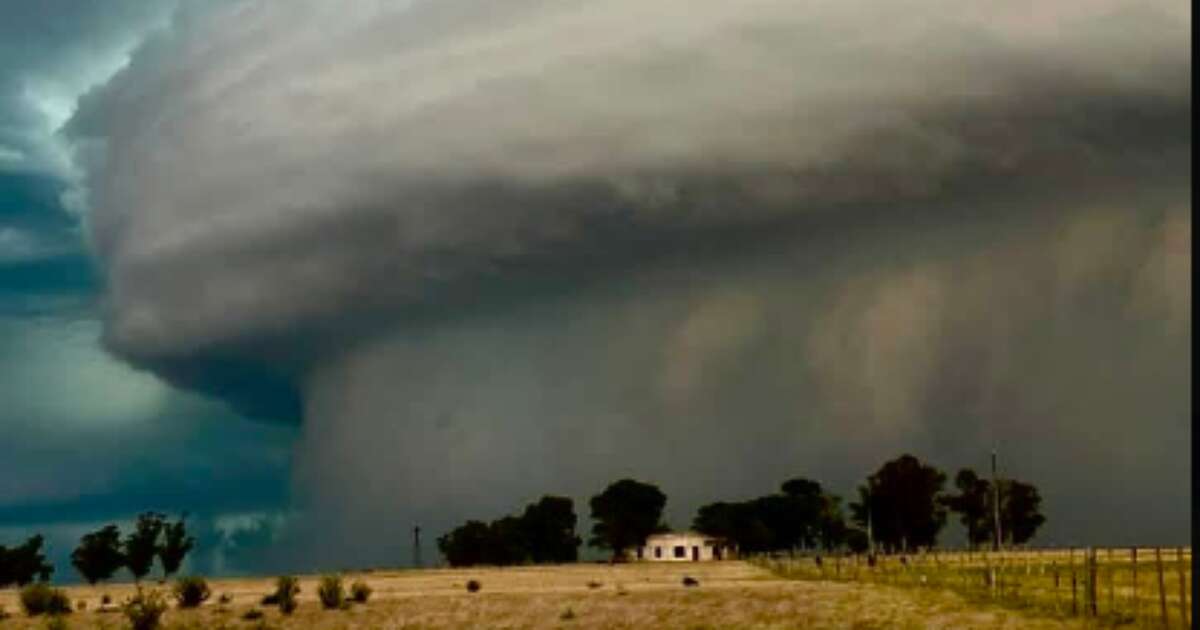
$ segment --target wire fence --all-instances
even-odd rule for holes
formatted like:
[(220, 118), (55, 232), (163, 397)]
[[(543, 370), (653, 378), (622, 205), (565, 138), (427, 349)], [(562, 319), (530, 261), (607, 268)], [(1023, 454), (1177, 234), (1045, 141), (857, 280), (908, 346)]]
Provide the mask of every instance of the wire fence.
[(870, 582), (913, 587), (951, 590), (971, 598), (984, 599), (1012, 608), (1027, 609), (1050, 615), (1088, 617), (1104, 625), (1126, 625), (1149, 628), (1191, 628), (1191, 548), (1142, 548), (1081, 548), (986, 551), (927, 551), (911, 554), (881, 555), (854, 555), (778, 554), (754, 556), (750, 560), (786, 578)]

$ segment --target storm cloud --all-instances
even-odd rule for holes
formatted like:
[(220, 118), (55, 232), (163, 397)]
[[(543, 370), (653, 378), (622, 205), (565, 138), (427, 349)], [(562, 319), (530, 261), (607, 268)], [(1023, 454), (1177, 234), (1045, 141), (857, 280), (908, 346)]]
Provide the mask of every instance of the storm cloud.
[(1190, 6), (1181, 2), (1059, 2), (985, 7), (948, 1), (864, 2), (446, 2), (406, 4), (234, 3), (185, 10), (135, 52), (125, 70), (84, 97), (66, 130), (81, 168), (93, 246), (107, 279), (105, 344), (117, 354), (180, 385), (224, 398), (251, 416), (305, 423), (296, 458), (298, 494), (327, 525), (362, 534), (331, 553), (377, 554), (379, 539), (414, 521), (444, 525), (464, 516), (486, 516), (547, 490), (584, 496), (618, 474), (662, 482), (680, 527), (698, 501), (764, 491), (789, 475), (808, 474), (845, 491), (884, 458), (909, 449), (947, 468), (976, 464), (999, 442), (1010, 469), (1045, 488), (1053, 536), (1111, 540), (1126, 530), (1070, 520), (1096, 504), (1155, 515), (1143, 535), (1178, 539), (1187, 528), (1190, 354)]

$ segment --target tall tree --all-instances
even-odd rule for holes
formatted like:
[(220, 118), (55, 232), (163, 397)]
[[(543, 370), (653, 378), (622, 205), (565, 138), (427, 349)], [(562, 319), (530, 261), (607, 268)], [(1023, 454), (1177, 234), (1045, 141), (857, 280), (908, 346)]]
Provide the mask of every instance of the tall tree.
[(437, 543), (439, 550), (451, 566), (459, 567), (464, 566), (472, 566), (485, 563), (488, 557), (491, 540), (491, 532), (488, 525), (482, 521), (472, 520), (438, 538)]
[(990, 510), (992, 498), (991, 482), (981, 478), (972, 469), (962, 469), (956, 474), (955, 483), (958, 493), (944, 498), (943, 502), (946, 507), (959, 515), (959, 519), (966, 531), (970, 545), (977, 546), (989, 542), (992, 536), (993, 526), (993, 516)]
[(576, 561), (581, 540), (576, 534), (577, 517), (574, 510), (571, 498), (554, 496), (544, 496), (537, 503), (527, 506), (521, 517), (522, 528), (527, 542), (531, 561), (535, 563), (564, 563)]
[[(951, 510), (959, 514), (961, 522), (966, 529), (970, 543), (975, 546), (990, 544), (994, 537), (993, 486), (989, 480), (981, 478), (971, 470), (963, 469), (956, 476), (955, 483), (959, 493), (943, 498), (943, 503)], [(1046, 520), (1040, 511), (1041, 498), (1034, 485), (1011, 479), (1000, 479), (1000, 507), (999, 511), (1002, 539), (1007, 544), (1023, 544), (1029, 541)]]
[(72, 552), (71, 559), (72, 564), (86, 581), (91, 584), (111, 578), (126, 562), (121, 550), (120, 534), (117, 525), (110, 524), (94, 532), (88, 533), (83, 536), (78, 547)]
[(795, 478), (782, 483), (781, 489), (787, 508), (787, 515), (782, 528), (776, 531), (776, 546), (780, 549), (787, 549), (802, 546), (809, 548), (815, 547), (819, 541), (821, 524), (821, 513), (826, 500), (826, 496), (820, 483), (804, 478)]
[(557, 563), (574, 562), (577, 558), (580, 539), (575, 533), (576, 517), (571, 499), (564, 497), (544, 496), (536, 503), (528, 505), (520, 516), (506, 516), (487, 524), (480, 521), (469, 521), (438, 539), (439, 550), (452, 566), (469, 566), (480, 564), (501, 566), (529, 563)]
[(193, 548), (195, 544), (195, 538), (187, 534), (185, 522), (187, 514), (185, 513), (180, 516), (179, 520), (173, 523), (164, 523), (162, 527), (163, 537), (163, 542), (158, 551), (158, 556), (164, 572), (164, 577), (169, 577), (178, 571), (185, 557)]
[(657, 486), (630, 479), (623, 479), (609, 485), (603, 492), (591, 498), (589, 504), (594, 522), (590, 544), (595, 547), (612, 550), (612, 560), (617, 561), (627, 549), (642, 545), (648, 536), (666, 528), (661, 519), (666, 497)]
[(1000, 480), (1001, 535), (1008, 544), (1020, 545), (1029, 541), (1046, 520), (1040, 511), (1041, 496), (1033, 485), (1015, 480)]
[(841, 507), (841, 498), (831, 494), (821, 494), (821, 505), (817, 520), (817, 539), (821, 547), (827, 552), (831, 552), (845, 544), (848, 533)]
[(159, 539), (164, 526), (164, 515), (154, 512), (146, 512), (137, 517), (134, 530), (125, 539), (123, 545), (123, 554), (125, 558), (125, 565), (137, 581), (148, 574), (159, 551)]
[(0, 588), (15, 584), (19, 586), (23, 586), (36, 580), (44, 582), (48, 580), (54, 569), (46, 560), (43, 550), (44, 539), (42, 535), (36, 534), (17, 546), (10, 549), (0, 546)]
[(724, 539), (732, 543), (743, 553), (754, 553), (770, 551), (780, 548), (779, 536), (772, 526), (778, 527), (780, 522), (779, 496), (754, 499), (740, 502), (718, 502), (702, 506), (693, 520), (692, 528), (699, 532)]
[(866, 528), (870, 507), (870, 523), (875, 541), (890, 551), (902, 551), (935, 545), (938, 534), (945, 523), (946, 511), (941, 499), (941, 492), (946, 479), (945, 474), (936, 468), (925, 464), (912, 455), (905, 454), (886, 463), (875, 473), (868, 478), (866, 485), (859, 488), (860, 501), (850, 505), (855, 522)]

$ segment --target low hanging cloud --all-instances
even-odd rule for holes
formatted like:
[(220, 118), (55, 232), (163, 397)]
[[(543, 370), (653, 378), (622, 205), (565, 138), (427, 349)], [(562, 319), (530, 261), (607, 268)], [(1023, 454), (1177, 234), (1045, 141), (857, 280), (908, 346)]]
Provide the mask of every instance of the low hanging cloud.
[[(338, 505), (350, 530), (386, 505), (400, 503), (387, 527), (418, 519), (448, 522), (471, 508), (500, 510), (556, 480), (565, 492), (585, 492), (619, 471), (662, 479), (685, 506), (722, 492), (755, 492), (803, 471), (845, 486), (899, 448), (915, 448), (951, 467), (1002, 437), (1016, 450), (1048, 454), (1087, 428), (1099, 445), (1142, 444), (1144, 456), (1167, 451), (1186, 431), (1186, 341), (1190, 339), (1190, 200), (1190, 6), (1174, 1), (981, 6), (945, 1), (796, 3), (772, 1), (476, 2), (449, 0), (405, 5), (235, 2), (185, 10), (134, 54), (127, 69), (83, 98), (67, 130), (84, 169), (92, 242), (107, 279), (106, 343), (115, 353), (180, 385), (222, 397), (252, 416), (305, 422), (296, 482), (316, 505)], [(1019, 462), (1065, 504), (1112, 488), (1068, 482), (1070, 474)], [(1174, 469), (1154, 474), (1134, 457), (1127, 468), (1175, 498), (1188, 487)], [(1111, 465), (1103, 447), (1082, 447), (1076, 463), (1095, 469)], [(1020, 426), (1063, 431), (1040, 446), (1021, 443)], [(1125, 435), (1138, 410), (1160, 417), (1153, 432)], [(1158, 534), (1175, 532), (1186, 512), (1165, 507)]]

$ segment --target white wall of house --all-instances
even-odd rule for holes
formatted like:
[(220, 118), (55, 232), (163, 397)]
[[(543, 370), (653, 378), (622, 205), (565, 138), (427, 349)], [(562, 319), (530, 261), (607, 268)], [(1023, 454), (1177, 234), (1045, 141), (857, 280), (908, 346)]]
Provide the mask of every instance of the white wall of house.
[(646, 541), (645, 545), (629, 553), (629, 560), (634, 561), (667, 562), (688, 562), (733, 559), (736, 554), (732, 547), (717, 539), (692, 532), (679, 532), (652, 535)]

